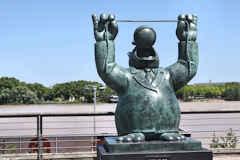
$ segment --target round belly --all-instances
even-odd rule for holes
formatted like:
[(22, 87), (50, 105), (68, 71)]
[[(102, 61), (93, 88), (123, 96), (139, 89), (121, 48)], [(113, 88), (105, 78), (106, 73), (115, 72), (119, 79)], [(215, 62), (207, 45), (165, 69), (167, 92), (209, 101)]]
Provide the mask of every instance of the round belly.
[(180, 115), (180, 111), (179, 107), (178, 102), (174, 93), (174, 92), (163, 90), (158, 93), (150, 90), (146, 90), (137, 92), (133, 94), (128, 94), (121, 97), (117, 106), (115, 118), (116, 122), (116, 126), (119, 134), (122, 135), (135, 132), (149, 132), (159, 133), (171, 130), (177, 130), (179, 125)]

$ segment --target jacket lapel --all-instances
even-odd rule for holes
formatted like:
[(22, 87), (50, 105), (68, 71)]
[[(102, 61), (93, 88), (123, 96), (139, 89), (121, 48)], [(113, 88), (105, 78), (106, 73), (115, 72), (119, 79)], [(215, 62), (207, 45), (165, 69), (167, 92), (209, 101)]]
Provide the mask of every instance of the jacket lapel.
[(159, 91), (158, 87), (162, 81), (164, 76), (163, 77), (164, 72), (160, 69), (154, 69), (155, 76), (153, 82), (152, 80), (152, 85), (145, 77), (145, 73), (143, 71), (139, 71), (134, 68), (130, 68), (130, 72), (132, 73), (133, 77), (136, 81), (138, 83), (145, 88), (156, 92), (158, 93)]
[(152, 83), (152, 85), (154, 88), (158, 88), (164, 79), (165, 73), (165, 71), (161, 68), (160, 68), (155, 71), (157, 72), (155, 78)]

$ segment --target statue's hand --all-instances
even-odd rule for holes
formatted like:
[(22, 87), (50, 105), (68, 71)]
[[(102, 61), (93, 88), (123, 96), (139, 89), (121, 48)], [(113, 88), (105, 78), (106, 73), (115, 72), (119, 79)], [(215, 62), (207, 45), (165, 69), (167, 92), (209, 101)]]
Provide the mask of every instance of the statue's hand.
[(92, 17), (94, 28), (94, 34), (96, 41), (103, 41), (108, 39), (109, 40), (114, 40), (118, 32), (118, 27), (117, 23), (115, 19), (115, 15), (111, 14), (107, 17), (107, 15), (106, 14), (102, 14), (100, 15), (100, 19), (99, 21), (96, 14), (93, 14)]
[(187, 14), (187, 15), (182, 14), (178, 16), (178, 23), (176, 31), (176, 34), (179, 40), (182, 41), (186, 41), (188, 39), (190, 41), (195, 41), (197, 38), (197, 19), (198, 19), (196, 15), (191, 14)]

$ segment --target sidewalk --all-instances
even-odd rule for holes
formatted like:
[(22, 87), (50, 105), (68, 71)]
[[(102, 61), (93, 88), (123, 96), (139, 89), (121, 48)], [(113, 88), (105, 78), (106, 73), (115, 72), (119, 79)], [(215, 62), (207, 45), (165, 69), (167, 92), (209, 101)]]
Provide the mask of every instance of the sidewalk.
[(217, 100), (211, 101), (213, 100), (210, 100), (206, 102), (179, 102), (181, 110), (182, 111), (227, 111), (236, 110), (240, 111), (240, 101), (231, 101)]
[[(49, 158), (57, 160), (96, 160), (93, 157), (97, 156), (92, 154), (85, 155), (81, 153), (82, 154), (77, 155), (77, 153), (76, 153), (72, 155), (70, 154), (65, 154), (67, 155), (61, 154), (57, 154), (59, 155), (53, 154), (49, 154), (49, 156), (44, 156), (44, 158)], [(231, 155), (215, 155), (213, 156), (213, 160), (240, 160), (240, 154), (235, 154)], [(36, 154), (33, 156), (29, 156), (29, 154), (26, 158), (26, 155), (22, 154), (22, 156), (19, 155), (13, 158), (2, 158), (2, 160), (21, 160), (32, 159), (36, 159)]]
[(232, 155), (214, 155), (213, 160), (240, 160), (240, 154), (234, 154)]

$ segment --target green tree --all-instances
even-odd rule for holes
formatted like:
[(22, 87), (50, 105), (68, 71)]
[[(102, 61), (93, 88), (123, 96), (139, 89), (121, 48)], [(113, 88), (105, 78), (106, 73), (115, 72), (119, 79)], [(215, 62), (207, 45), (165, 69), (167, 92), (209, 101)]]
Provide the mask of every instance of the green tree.
[(22, 82), (22, 83), (17, 79), (16, 78), (2, 77), (0, 79), (0, 91), (7, 88), (11, 90), (13, 88), (20, 85), (24, 85), (26, 84)]
[(225, 88), (224, 96), (224, 99), (227, 100), (232, 100), (236, 101), (240, 100), (240, 83), (227, 83), (225, 86), (226, 90)]
[(38, 99), (36, 94), (26, 87), (24, 86), (18, 86), (12, 89), (13, 94), (12, 92), (12, 98), (14, 99), (13, 102), (18, 103), (27, 104), (31, 104), (38, 103)]
[[(91, 85), (97, 86), (97, 88), (101, 87), (103, 85), (97, 82), (86, 81), (80, 80), (82, 81), (73, 81), (65, 83), (57, 84), (54, 85), (51, 90), (52, 90), (51, 94), (53, 98), (53, 99), (58, 98), (64, 97), (63, 98), (64, 100), (68, 100), (70, 96), (71, 97), (76, 97), (74, 98), (78, 99), (81, 97), (85, 97), (88, 102), (92, 102), (93, 96), (93, 91), (88, 91), (84, 88), (86, 88), (86, 86)], [(97, 92), (98, 96), (100, 93), (98, 92), (100, 92), (98, 88)]]
[(12, 97), (13, 97), (12, 93), (13, 94), (12, 92), (13, 91), (8, 88), (5, 88), (1, 90), (0, 95), (0, 104), (6, 104), (13, 103), (13, 101), (14, 101)]
[(99, 101), (104, 102), (109, 102), (109, 97), (112, 95), (116, 95), (116, 92), (113, 90), (108, 86), (107, 85), (104, 91), (99, 91), (98, 98)]
[(48, 88), (42, 85), (42, 84), (37, 83), (33, 83), (31, 84), (27, 84), (27, 87), (33, 92), (37, 95), (38, 99), (42, 101), (49, 100), (49, 95), (48, 95), (50, 91), (50, 88)]

